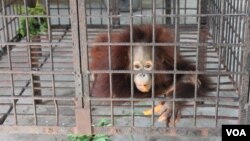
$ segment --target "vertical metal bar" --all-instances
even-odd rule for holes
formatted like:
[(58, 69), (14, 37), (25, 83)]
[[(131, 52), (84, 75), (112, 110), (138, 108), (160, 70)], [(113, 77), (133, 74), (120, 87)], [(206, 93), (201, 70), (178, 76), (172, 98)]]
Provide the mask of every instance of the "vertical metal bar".
[[(239, 61), (240, 63), (239, 56), (240, 58), (239, 53), (239, 51), (241, 47), (242, 46), (235, 46), (235, 59), (234, 64), (235, 62), (234, 66), (235, 65), (234, 71), (236, 72), (235, 77), (235, 85), (237, 88), (238, 90), (239, 86), (239, 79), (238, 81), (239, 74), (237, 72), (239, 71), (238, 67), (239, 69)], [(234, 39), (236, 44), (240, 43), (239, 42), (239, 36), (238, 32), (239, 28), (239, 14), (238, 16), (239, 10), (239, 1), (235, 1), (235, 10), (236, 8), (235, 12), (238, 14), (235, 16), (235, 39)]]
[(246, 107), (246, 119), (244, 123), (245, 124), (249, 125), (250, 121), (250, 106), (248, 102), (248, 105)]
[[(232, 70), (231, 69), (232, 73), (232, 80), (234, 81), (233, 83), (235, 84), (235, 74), (236, 76), (235, 71), (235, 62), (237, 57), (236, 56), (235, 52), (237, 47), (235, 46), (230, 47), (232, 48), (232, 62), (231, 66)], [(236, 42), (236, 31), (237, 27), (234, 27), (238, 25), (235, 25), (236, 21), (236, 16), (232, 16), (232, 26), (231, 24), (232, 28), (232, 39), (231, 37), (232, 44), (235, 44)], [(237, 1), (233, 1), (231, 4), (233, 14), (234, 13), (237, 12), (233, 10), (237, 7), (236, 6), (235, 2)]]
[[(225, 16), (225, 34), (226, 38), (225, 36), (227, 44), (229, 41), (229, 34), (230, 36), (229, 32), (229, 28), (230, 30), (229, 25), (230, 21), (229, 20), (229, 16)], [(229, 58), (230, 58), (229, 53), (229, 47), (225, 47), (225, 60), (226, 60), (225, 64), (228, 70)], [(228, 1), (225, 1), (226, 9), (228, 10), (225, 10), (225, 13), (229, 13)]]
[[(184, 0), (184, 6), (183, 11), (184, 9), (184, 15), (187, 15), (187, 0)], [(186, 23), (187, 19), (187, 16), (184, 16), (184, 25), (186, 25), (187, 21)], [(198, 12), (198, 6), (197, 8), (197, 14)], [(180, 8), (180, 10), (181, 10), (181, 9)]]
[[(89, 14), (92, 16), (92, 0), (89, 0)], [(90, 25), (92, 25), (92, 17), (90, 19)]]
[[(113, 89), (112, 74), (111, 70), (112, 70), (111, 50), (111, 46), (109, 44), (108, 46), (108, 53), (109, 69), (109, 78), (110, 88), (109, 86), (110, 92), (110, 98), (113, 98)], [(107, 8), (108, 14), (107, 12), (108, 20), (108, 26), (107, 24), (108, 28), (107, 26), (108, 30), (108, 43), (110, 44), (112, 39), (111, 38), (111, 26), (110, 17), (111, 19), (110, 14), (111, 16), (110, 9), (110, 2), (111, 1), (107, 0)], [(111, 102), (110, 107), (111, 105), (110, 109), (111, 107), (111, 123), (113, 127), (114, 125), (114, 110), (113, 101), (109, 101)], [(114, 2), (114, 0), (112, 0), (112, 9), (114, 8), (115, 4), (113, 4)]]
[(162, 5), (160, 6), (161, 12), (161, 24), (164, 24), (165, 20), (165, 15), (166, 17), (165, 10), (165, 6), (164, 8), (165, 4), (166, 1), (165, 0), (161, 0)]
[(70, 26), (70, 15), (69, 17), (70, 13), (70, 0), (67, 0), (67, 5), (66, 3), (67, 7), (67, 15), (69, 16), (68, 19), (68, 23)]
[[(245, 38), (241, 36), (243, 35), (245, 35), (245, 29), (244, 31), (240, 31), (243, 29), (242, 26), (242, 22), (244, 19), (245, 18), (241, 16), (240, 15), (238, 19), (239, 21), (239, 29), (238, 27), (239, 34), (238, 32), (239, 36), (238, 34), (239, 38), (239, 43), (244, 42), (245, 42), (244, 39)], [(240, 73), (243, 69), (242, 69), (244, 66), (244, 64), (240, 63), (243, 59), (243, 52), (242, 54), (243, 48), (242, 50), (243, 46), (241, 46), (240, 50), (238, 52), (239, 60), (238, 60), (239, 62), (240, 67), (239, 65), (239, 67), (240, 71), (239, 69)], [(242, 76), (243, 75), (239, 74), (238, 73), (239, 89), (242, 84), (242, 80), (241, 82), (242, 79)], [(238, 4), (240, 5), (239, 12), (244, 11), (243, 6), (243, 4), (241, 4), (247, 2), (245, 1), (241, 1), (241, 3)], [(242, 32), (242, 35), (241, 34)]]
[(173, 1), (169, 0), (164, 0), (165, 2), (165, 14), (168, 15), (165, 20), (166, 24), (169, 25), (171, 24), (171, 17), (167, 17), (170, 15), (171, 15), (171, 2)]
[[(240, 67), (241, 65), (240, 61), (241, 63), (240, 53), (242, 46), (237, 46), (236, 49), (236, 70), (234, 71), (239, 72), (241, 71)], [(237, 44), (240, 43), (240, 27), (241, 29), (240, 25), (241, 21), (240, 23), (240, 17), (238, 14), (236, 17), (236, 26), (237, 26), (235, 30), (236, 30), (236, 42)], [(240, 78), (239, 80), (240, 74), (237, 73), (236, 76), (236, 85), (238, 89), (240, 86)], [(240, 13), (240, 12), (242, 5), (241, 6), (239, 1), (238, 0), (236, 5), (238, 6), (236, 6), (237, 8), (236, 12), (239, 13)]]
[[(223, 23), (223, 29), (222, 38), (221, 42), (223, 43), (226, 42), (226, 34), (227, 36), (226, 32), (228, 32), (227, 29), (227, 18), (228, 17), (224, 16)], [(219, 66), (222, 67), (223, 66), (224, 67), (220, 69), (224, 69), (225, 67), (224, 68), (225, 64), (226, 58), (226, 53), (227, 47), (226, 49), (223, 45), (223, 47), (221, 47), (221, 60), (218, 60), (222, 62), (223, 62), (222, 66)], [(224, 13), (226, 14), (227, 13), (226, 8), (227, 6), (225, 0), (224, 3)]]
[[(101, 0), (100, 9), (100, 15), (103, 16), (103, 11), (104, 7), (103, 9), (104, 1), (105, 0)], [(101, 17), (101, 25), (103, 25), (103, 17)]]
[[(155, 43), (156, 29), (155, 31), (156, 25), (156, 0), (152, 0), (152, 45), (153, 43), (152, 48), (152, 62), (155, 64)], [(151, 75), (152, 75), (152, 96), (150, 97), (155, 98), (155, 78), (154, 73), (155, 75), (154, 71)], [(154, 112), (155, 114), (154, 110), (155, 102), (154, 100), (152, 103), (152, 110), (153, 110), (152, 114), (153, 112), (152, 117), (152, 125), (154, 128), (155, 124), (155, 117)], [(155, 65), (153, 67), (153, 72), (155, 69)]]
[[(2, 0), (1, 2), (2, 6), (1, 4), (2, 12), (3, 16), (2, 16), (1, 23), (2, 21), (3, 34), (3, 38), (4, 42), (8, 42), (9, 39), (7, 38), (9, 38), (7, 24), (7, 19), (5, 17), (2, 17), (5, 16), (6, 15), (5, 4), (4, 0)], [(7, 47), (8, 49), (8, 44)]]
[(143, 0), (140, 0), (140, 24), (143, 24)]
[[(59, 0), (56, 0), (56, 2), (57, 8), (56, 6), (57, 11), (57, 15), (60, 15), (60, 9), (59, 4)], [(61, 25), (61, 21), (59, 16), (58, 19), (58, 24)]]
[[(2, 17), (2, 21), (4, 33), (3, 36), (5, 42), (8, 42), (10, 40), (9, 35), (8, 22), (6, 17)], [(6, 14), (6, 9), (4, 0), (2, 0), (2, 12), (3, 16), (6, 16), (7, 12)], [(9, 48), (9, 45), (7, 45), (7, 48)]]
[[(46, 0), (45, 3), (46, 13), (47, 19), (46, 17), (48, 30), (47, 33), (48, 31), (48, 40), (50, 44), (52, 41), (52, 36), (51, 25), (50, 27), (51, 23), (51, 19), (49, 18), (50, 12), (49, 8), (50, 6), (49, 0)], [(53, 49), (52, 45), (49, 45), (50, 52), (50, 56), (49, 56), (51, 61), (51, 65), (50, 67), (52, 72), (54, 72), (54, 60)], [(56, 100), (54, 99), (53, 102), (54, 102), (56, 117), (56, 126), (60, 125), (59, 124), (59, 115), (58, 104)], [(51, 85), (52, 89), (52, 94), (53, 98), (57, 98), (56, 97), (55, 82), (55, 76), (53, 73), (52, 75)]]
[[(217, 74), (217, 81), (216, 92), (216, 96), (215, 111), (215, 126), (218, 127), (218, 121), (219, 107), (220, 92), (219, 90), (220, 90), (221, 75), (219, 74)], [(218, 58), (219, 56), (218, 60), (219, 60), (218, 64), (219, 62), (217, 70), (219, 72), (221, 72), (220, 69), (221, 60), (220, 62), (221, 57), (220, 54), (221, 56), (221, 48), (220, 46), (218, 51), (219, 55)]]
[[(208, 28), (212, 30), (211, 33), (212, 34), (213, 34), (212, 21), (212, 20), (211, 16), (206, 16), (208, 17), (203, 17), (201, 18), (206, 18), (207, 19), (208, 27)], [(208, 10), (209, 11), (213, 10), (214, 6), (212, 4), (211, 0), (209, 0), (207, 3), (208, 7), (207, 5), (207, 11), (208, 12), (205, 13), (209, 14)], [(202, 0), (202, 6), (204, 4)]]
[[(13, 107), (14, 111), (13, 109), (14, 117), (15, 125), (17, 125), (17, 119), (16, 104), (17, 100), (15, 99), (13, 99), (12, 102)], [(7, 46), (7, 53), (9, 65), (9, 70), (12, 71), (12, 63), (11, 54), (9, 46)], [(15, 89), (13, 77), (13, 74), (10, 74), (11, 88), (11, 94), (12, 92), (11, 96), (15, 96), (15, 90), (13, 89)]]
[[(196, 126), (197, 120), (197, 92), (198, 84), (197, 86), (198, 82), (198, 71), (202, 71), (204, 70), (199, 70), (201, 67), (200, 60), (199, 62), (200, 58), (205, 58), (205, 56), (201, 56), (201, 55), (205, 55), (204, 52), (204, 46), (201, 46), (197, 45), (196, 48), (196, 63), (195, 67), (196, 65), (195, 73), (196, 71), (195, 76), (195, 80), (196, 84), (195, 82), (194, 97), (194, 126)], [(201, 24), (200, 22), (200, 18), (202, 17), (198, 16), (197, 19), (197, 24), (198, 22), (197, 29), (197, 42), (199, 43), (201, 41), (200, 38), (201, 33), (200, 30), (201, 29), (200, 24)], [(201, 0), (197, 0), (197, 12), (199, 16), (201, 13)], [(201, 50), (203, 54), (200, 53)]]
[[(40, 69), (39, 60), (42, 56), (42, 50), (41, 45), (31, 45), (30, 48), (31, 66), (33, 70), (34, 71), (38, 71)], [(40, 76), (39, 76), (32, 74), (33, 84), (33, 88), (34, 96), (41, 96), (41, 91)], [(30, 38), (29, 42), (41, 42), (40, 35), (37, 35), (31, 36), (29, 34)], [(27, 6), (30, 8), (34, 8), (36, 6), (36, 2), (35, 2), (31, 0), (27, 0)], [(42, 100), (35, 100), (35, 104), (39, 104), (42, 103)], [(28, 31), (29, 24), (26, 25), (26, 30)], [(30, 13), (26, 13), (27, 15), (28, 17)], [(28, 34), (26, 35), (27, 37), (28, 35)], [(26, 10), (28, 10), (27, 8)]]
[[(232, 24), (233, 20), (233, 16), (229, 16), (229, 37), (228, 35), (229, 39), (228, 37), (228, 43), (232, 43), (230, 44), (234, 43), (232, 41), (233, 33)], [(232, 67), (231, 66), (233, 57), (232, 56), (232, 46), (228, 46), (229, 50), (228, 48), (229, 52), (229, 55), (228, 53), (229, 59), (229, 61), (227, 65), (229, 71), (232, 71)], [(232, 0), (229, 1), (229, 12), (230, 14), (234, 12), (231, 10), (233, 9), (231, 5), (230, 4), (231, 2), (232, 4)], [(232, 74), (229, 75), (232, 77)]]
[[(9, 35), (10, 33), (10, 38), (11, 38), (15, 37), (13, 35), (13, 23), (12, 25), (13, 21), (12, 22), (13, 18), (11, 17), (9, 17), (9, 19), (8, 26), (10, 27), (10, 31)], [(12, 6), (11, 2), (8, 9), (9, 10), (9, 14), (12, 15), (11, 10), (11, 4)], [(8, 13), (7, 12), (7, 14), (8, 14)]]
[[(177, 83), (176, 79), (177, 75), (176, 77), (177, 65), (177, 51), (178, 51), (177, 49), (178, 47), (176, 43), (179, 43), (180, 40), (179, 39), (178, 29), (179, 23), (179, 9), (180, 11), (179, 7), (180, 3), (179, 0), (176, 0), (175, 3), (175, 8), (174, 6), (175, 10), (174, 15), (175, 20), (174, 21), (175, 29), (174, 33), (175, 31), (175, 35), (174, 44), (175, 42), (174, 49), (174, 71), (173, 84), (174, 88), (173, 93), (173, 105), (172, 110), (173, 108), (173, 113), (177, 112), (176, 111), (175, 106), (176, 108), (175, 104), (176, 106), (176, 81)], [(177, 120), (175, 118), (175, 116), (173, 116), (173, 121)], [(175, 122), (174, 121), (174, 126), (175, 126)]]
[[(17, 23), (18, 19), (16, 16), (14, 19), (14, 35), (17, 35), (18, 29), (18, 24)], [(17, 15), (16, 10), (15, 12), (15, 8), (13, 5), (12, 9), (12, 13), (13, 15)], [(15, 2), (15, 5), (18, 6), (18, 2)]]
[[(211, 6), (209, 3), (212, 1), (209, 0), (201, 0), (201, 14), (207, 14), (208, 12), (207, 8), (209, 8), (208, 5)], [(207, 22), (207, 17), (201, 17), (201, 21), (200, 19), (201, 24), (206, 24)]]
[[(110, 17), (112, 14), (111, 22), (112, 20), (111, 24), (112, 22), (112, 26), (116, 26), (120, 25), (120, 18), (116, 16), (119, 15), (120, 11), (119, 4), (119, 0), (111, 0), (111, 7), (108, 8), (110, 8), (109, 11), (110, 9), (109, 13), (111, 10)], [(115, 14), (115, 18), (114, 16)]]
[[(129, 63), (132, 65), (130, 67), (133, 71), (133, 64), (134, 60), (133, 55), (133, 45), (132, 47), (133, 39), (133, 1), (131, 0), (129, 0), (129, 7), (130, 5), (129, 9), (130, 15), (129, 20), (130, 18), (130, 56), (131, 60), (129, 60), (133, 63)], [(134, 98), (134, 84), (133, 82), (134, 78), (132, 73), (130, 74), (131, 76), (131, 98)], [(134, 102), (132, 99), (131, 103), (131, 107), (132, 113), (131, 111), (132, 125), (130, 126), (134, 126)]]
[[(244, 69), (243, 71), (244, 73), (241, 82), (242, 84), (240, 88), (240, 98), (239, 105), (240, 103), (239, 116), (239, 124), (243, 124), (245, 123), (247, 119), (246, 120), (247, 113), (246, 109), (247, 103), (247, 101), (249, 105), (249, 82), (249, 73), (247, 69)], [(250, 17), (247, 15), (250, 10), (250, 3), (249, 1), (245, 1), (245, 8), (244, 13), (246, 14), (244, 17), (244, 28), (241, 30), (245, 31), (244, 38), (245, 36), (244, 46), (242, 49), (243, 57), (242, 64), (244, 65), (243, 68), (247, 68), (249, 64), (249, 60), (250, 48), (250, 40), (249, 23)]]
[[(75, 76), (76, 96), (75, 102), (76, 104), (76, 108), (75, 112), (76, 116), (76, 132), (78, 133), (91, 134), (92, 132), (91, 121), (90, 102), (89, 85), (88, 64), (88, 58), (87, 33), (87, 26), (86, 22), (87, 18), (86, 9), (86, 1), (79, 0), (75, 1), (76, 0), (72, 0), (70, 1), (71, 17), (72, 37), (73, 41), (73, 54)], [(83, 82), (82, 80), (83, 77)]]
[[(218, 127), (218, 121), (219, 107), (220, 91), (219, 92), (220, 88), (220, 85), (221, 77), (220, 73), (218, 73), (217, 76), (217, 82), (216, 95), (215, 116), (215, 126)], [(220, 8), (221, 11), (219, 32), (220, 33), (219, 36), (219, 44), (223, 44), (223, 39), (224, 41), (223, 35), (224, 29), (223, 31), (224, 27), (224, 20), (225, 8), (225, 4), (224, 0), (221, 0), (220, 4), (221, 6), (220, 5), (221, 10)], [(218, 47), (218, 61), (219, 59), (217, 71), (218, 72), (221, 72), (221, 52), (222, 46), (218, 46), (217, 49)]]
[[(28, 2), (29, 2), (33, 3), (31, 2), (33, 1), (29, 1), (27, 2), (26, 0), (23, 0), (24, 2), (25, 15), (26, 31), (26, 35), (27, 39), (26, 40), (27, 42), (31, 42), (31, 41), (30, 37), (29, 32), (30, 34), (29, 29), (28, 14), (29, 16), (28, 12)], [(37, 125), (37, 118), (36, 111), (36, 107), (35, 103), (36, 104), (35, 100), (34, 96), (35, 98), (35, 93), (36, 93), (34, 89), (35, 85), (34, 84), (34, 78), (32, 73), (31, 75), (31, 87), (32, 91), (33, 103), (34, 115), (33, 113), (34, 119), (34, 124)], [(27, 45), (28, 49), (28, 52), (29, 56), (28, 54), (29, 60), (29, 64), (32, 72), (33, 66), (32, 66), (33, 64), (32, 57), (31, 52), (32, 54), (31, 47), (30, 45)]]
[[(4, 42), (8, 42), (9, 40), (9, 31), (7, 23), (7, 18), (5, 17), (3, 17), (3, 27), (6, 27), (2, 29), (4, 30)], [(10, 72), (12, 69), (12, 62), (11, 57), (10, 46), (8, 45), (6, 46), (8, 59), (9, 65), (8, 63), (9, 67)], [(16, 104), (17, 100), (13, 99), (12, 102), (12, 107), (15, 109), (13, 110), (14, 116), (14, 121), (15, 123), (13, 124), (17, 125), (17, 119)], [(15, 94), (15, 89), (14, 91), (15, 86), (14, 85), (13, 74), (10, 74), (11, 88), (11, 92), (12, 92), (11, 96), (14, 96)], [(6, 16), (7, 13), (6, 12), (5, 4), (4, 0), (2, 0), (2, 12), (3, 16)], [(11, 107), (10, 109), (12, 109)]]
[[(250, 11), (250, 4), (248, 0), (245, 0), (244, 3), (245, 3), (243, 11), (246, 13), (249, 11)], [(246, 21), (248, 20), (244, 18), (246, 18), (244, 15), (243, 19), (245, 20), (242, 20), (243, 24), (244, 29), (245, 28), (245, 24), (250, 24), (248, 22), (250, 21)], [(247, 37), (249, 36), (243, 36), (243, 38), (242, 42), (245, 42), (249, 39)], [(242, 35), (247, 35), (248, 31), (247, 33), (248, 30), (243, 30), (245, 29), (241, 30), (241, 32), (244, 34)], [(248, 29), (247, 27), (246, 29)]]

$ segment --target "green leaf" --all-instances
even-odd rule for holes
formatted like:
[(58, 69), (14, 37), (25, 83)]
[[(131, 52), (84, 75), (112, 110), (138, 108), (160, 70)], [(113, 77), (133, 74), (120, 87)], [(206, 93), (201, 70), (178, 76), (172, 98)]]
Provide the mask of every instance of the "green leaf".
[[(29, 36), (35, 36), (41, 33), (42, 33), (46, 32), (48, 28), (47, 23), (47, 22), (46, 18), (40, 17), (30, 17), (28, 18)], [(15, 6), (15, 9), (17, 13), (25, 15), (37, 15), (41, 16), (46, 15), (46, 10), (43, 5), (38, 2), (40, 1), (37, 1), (37, 3), (35, 7), (33, 8), (27, 7), (27, 14), (26, 11), (26, 7), (22, 6)], [(27, 36), (26, 22), (26, 18), (24, 17), (20, 17), (19, 22), (20, 20), (20, 26), (18, 30), (18, 33), (23, 37)]]
[(68, 136), (68, 140), (71, 141), (110, 141), (110, 140), (109, 136), (101, 134), (97, 135), (83, 135), (69, 134)]
[(110, 141), (110, 137), (106, 135), (101, 135), (103, 134), (99, 135), (95, 135), (93, 138), (93, 141)]

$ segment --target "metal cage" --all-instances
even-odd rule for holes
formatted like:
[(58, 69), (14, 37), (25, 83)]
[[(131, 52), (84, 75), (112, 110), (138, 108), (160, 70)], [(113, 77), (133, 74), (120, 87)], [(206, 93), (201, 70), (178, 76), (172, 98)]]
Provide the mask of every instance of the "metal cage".
[[(140, 0), (136, 1), (128, 0), (7, 0), (0, 0), (0, 6), (0, 127), (0, 132), (5, 133), (33, 133), (64, 134), (72, 131), (80, 133), (89, 133), (122, 134), (135, 133), (151, 135), (186, 135), (201, 136), (220, 135), (221, 124), (244, 124), (249, 123), (249, 79), (249, 35), (248, 20), (249, 4), (248, 0)], [(174, 127), (165, 127), (164, 123), (157, 122), (157, 115), (145, 116), (140, 112), (146, 109), (154, 107), (160, 99), (155, 97), (149, 98), (96, 98), (91, 96), (91, 91), (93, 79), (92, 74), (105, 73), (111, 74), (116, 73), (133, 73), (132, 70), (121, 72), (109, 69), (102, 72), (88, 69), (91, 61), (91, 56), (89, 52), (94, 44), (93, 40), (100, 33), (112, 34), (112, 32), (120, 31), (125, 26), (130, 27), (142, 24), (163, 25), (171, 28), (175, 37), (174, 46), (180, 50), (185, 59), (190, 60), (196, 67), (196, 71), (191, 73), (195, 75), (204, 74), (211, 78), (216, 89), (204, 97), (192, 99), (184, 108), (181, 121)], [(32, 20), (45, 22), (47, 29), (32, 36), (33, 29), (29, 27)], [(36, 7), (37, 3), (42, 6), (44, 14), (34, 14), (29, 10)], [(173, 70), (172, 74), (184, 74), (189, 72)], [(121, 105), (112, 104), (118, 100), (127, 102)], [(25, 29), (25, 36), (20, 36), (22, 27)], [(111, 42), (102, 45), (111, 46)], [(158, 43), (149, 43), (154, 47)], [(151, 74), (157, 73), (167, 73), (154, 71)], [(128, 43), (131, 48), (134, 43)], [(197, 104), (200, 100), (204, 104)], [(129, 6), (124, 8), (124, 4)], [(103, 105), (99, 103), (105, 101)], [(175, 101), (179, 99), (171, 99)]]

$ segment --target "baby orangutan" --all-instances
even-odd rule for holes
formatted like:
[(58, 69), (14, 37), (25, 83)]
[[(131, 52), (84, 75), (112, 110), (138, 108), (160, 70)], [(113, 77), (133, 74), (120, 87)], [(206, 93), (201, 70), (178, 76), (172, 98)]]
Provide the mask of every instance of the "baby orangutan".
[[(92, 61), (90, 67), (91, 70), (109, 70), (109, 66), (113, 70), (132, 70), (134, 71), (132, 79), (130, 73), (111, 73), (112, 76), (110, 80), (109, 73), (95, 74), (94, 82), (91, 96), (96, 97), (110, 97), (110, 96), (118, 98), (131, 98), (131, 90), (133, 90), (133, 98), (148, 98), (152, 97), (152, 88), (154, 88), (155, 97), (161, 97), (164, 95), (168, 101), (161, 101), (154, 111), (158, 112), (160, 115), (159, 121), (165, 120), (168, 126), (173, 115), (176, 121), (172, 121), (175, 123), (180, 117), (181, 108), (184, 102), (175, 102), (173, 107), (173, 101), (170, 101), (175, 94), (175, 99), (182, 98), (194, 98), (195, 92), (195, 86), (197, 91), (197, 97), (205, 93), (208, 88), (209, 79), (203, 75), (196, 76), (194, 73), (186, 74), (178, 73), (174, 76), (174, 62), (178, 71), (188, 71), (190, 72), (195, 71), (195, 67), (181, 56), (178, 50), (174, 46), (170, 46), (169, 43), (173, 43), (174, 39), (170, 30), (161, 26), (155, 26), (155, 42), (162, 44), (153, 46), (145, 45), (145, 43), (152, 43), (152, 25), (141, 25), (139, 26), (133, 26), (133, 32), (132, 36), (133, 42), (137, 44), (132, 47), (132, 56), (131, 54), (130, 45), (126, 44), (115, 44), (118, 43), (130, 43), (130, 31), (129, 29), (111, 34), (110, 39), (111, 43), (115, 43), (110, 45), (110, 53), (107, 45), (101, 45), (93, 46), (92, 51), (91, 49)], [(95, 41), (97, 43), (108, 43), (108, 35), (104, 34), (100, 34)], [(152, 114), (151, 110), (144, 113), (145, 114)], [(158, 71), (163, 71), (169, 73), (156, 73)], [(109, 65), (109, 54), (112, 60)], [(153, 48), (154, 46), (154, 60), (152, 54)], [(174, 86), (174, 77), (176, 78), (176, 83)], [(133, 80), (134, 86), (130, 85)], [(112, 88), (109, 86), (112, 82)]]

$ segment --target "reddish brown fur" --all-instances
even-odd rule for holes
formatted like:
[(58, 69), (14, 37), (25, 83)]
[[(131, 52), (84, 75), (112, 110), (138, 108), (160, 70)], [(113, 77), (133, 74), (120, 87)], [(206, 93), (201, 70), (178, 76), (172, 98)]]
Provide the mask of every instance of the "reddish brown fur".
[[(173, 70), (174, 64), (174, 46), (155, 46), (155, 70)], [(130, 47), (125, 45), (119, 46), (111, 45), (111, 54), (112, 70), (129, 70), (129, 57)], [(112, 74), (112, 93), (113, 97), (131, 97), (131, 74)], [(94, 46), (91, 51), (92, 61), (90, 68), (92, 70), (109, 70), (108, 46)], [(110, 97), (110, 89), (109, 74), (96, 74), (94, 83), (92, 91), (92, 96), (99, 97)], [(142, 25), (138, 26), (133, 26), (133, 42), (145, 42), (152, 43), (152, 26), (148, 25)], [(173, 81), (173, 74), (155, 74), (155, 94), (156, 96), (161, 94), (165, 91), (172, 85)], [(175, 41), (170, 30), (166, 28), (159, 26), (155, 26), (155, 34), (156, 36), (155, 41), (158, 43), (171, 43)], [(116, 33), (111, 34), (111, 43), (130, 43), (130, 34), (129, 29), (123, 31)], [(195, 70), (195, 67), (188, 62), (184, 60), (177, 50), (176, 56), (177, 68), (179, 70)], [(179, 94), (177, 90), (177, 97), (193, 97), (194, 93), (194, 89), (189, 90), (185, 90), (181, 89)], [(151, 97), (151, 90), (147, 93), (143, 93), (139, 91), (134, 86), (134, 97)], [(95, 41), (97, 43), (104, 42), (108, 42), (108, 37), (105, 33), (101, 35), (99, 35)], [(201, 86), (199, 91), (207, 87), (207, 78), (203, 76), (199, 76), (199, 80), (201, 81)], [(179, 80), (184, 75), (177, 75), (177, 84)], [(191, 88), (188, 85), (183, 87), (184, 88), (186, 87)], [(177, 88), (181, 87), (181, 85), (177, 85)]]

